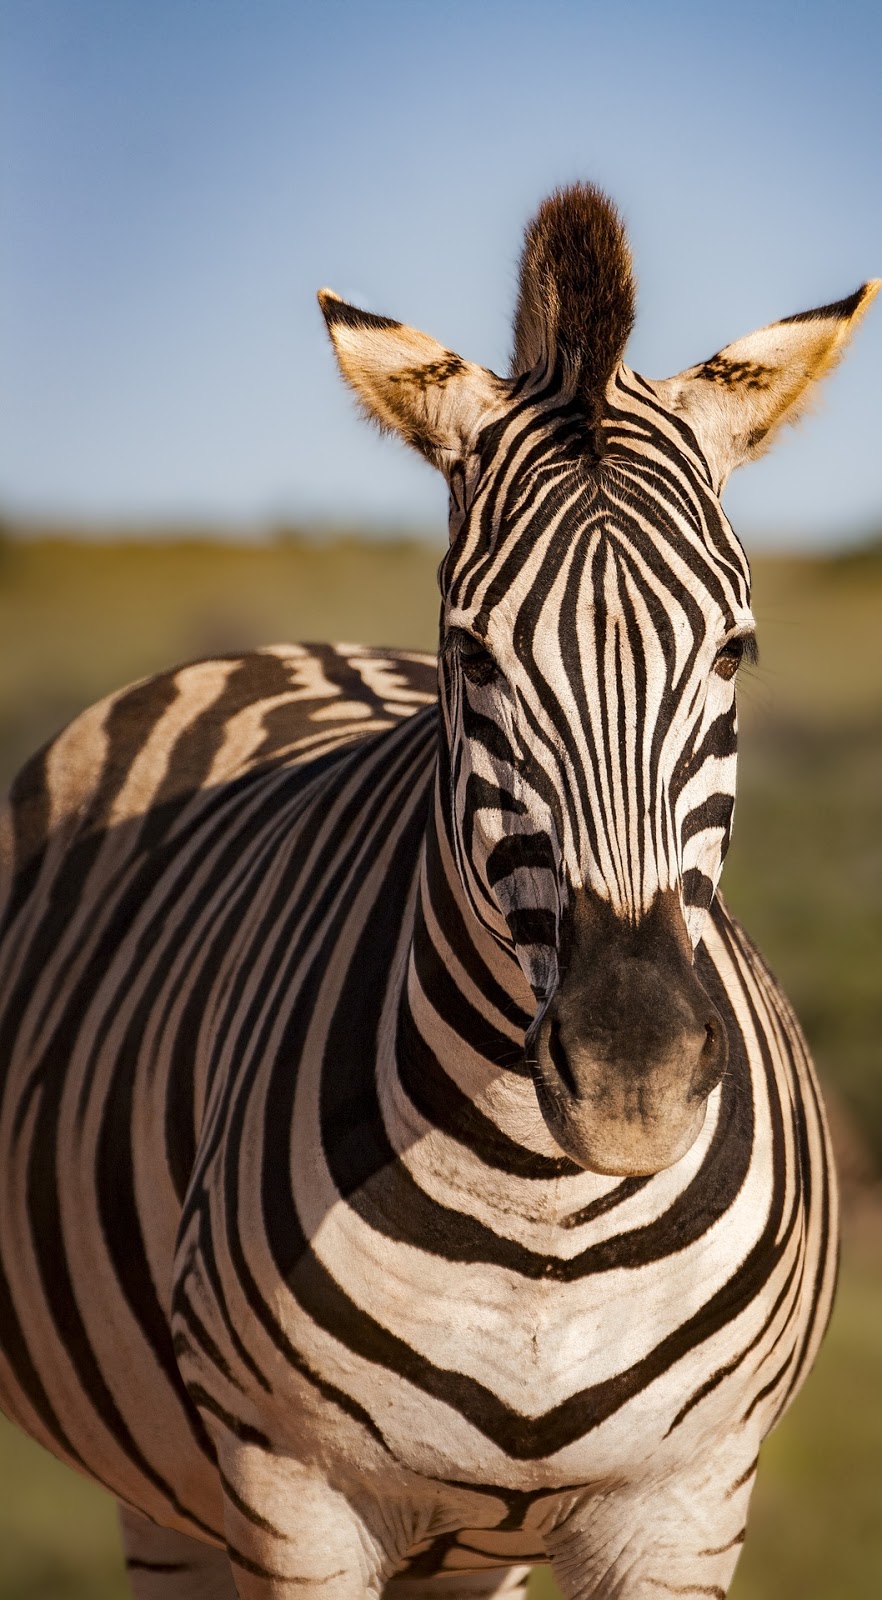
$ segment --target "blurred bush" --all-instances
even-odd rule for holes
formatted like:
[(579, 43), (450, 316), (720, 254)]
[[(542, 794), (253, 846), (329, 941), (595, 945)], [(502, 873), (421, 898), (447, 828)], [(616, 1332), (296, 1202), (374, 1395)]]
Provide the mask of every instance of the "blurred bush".
[[(840, 1299), (827, 1345), (806, 1393), (765, 1450), (746, 1551), (733, 1592), (737, 1600), (777, 1600), (783, 1592), (808, 1600), (855, 1600), (882, 1593), (882, 1436), (882, 1215), (876, 1201), (882, 1156), (882, 544), (836, 559), (756, 559), (754, 590), (762, 660), (739, 687), (742, 733), (735, 838), (723, 882), (728, 901), (766, 953), (801, 1016), (834, 1103), (834, 1118), (847, 1174), (850, 1223)], [(294, 531), (258, 546), (172, 536), (112, 543), (31, 532), (29, 538), (0, 537), (0, 784), (8, 780), (26, 756), (83, 705), (127, 681), (184, 659), (288, 639), (346, 639), (434, 648), (439, 599), (434, 576), (441, 551), (417, 540), (367, 543), (351, 535), (318, 542)], [(111, 1505), (0, 1421), (0, 1600), (112, 1600), (125, 1594)], [(550, 1592), (547, 1576), (536, 1574), (535, 1599)]]

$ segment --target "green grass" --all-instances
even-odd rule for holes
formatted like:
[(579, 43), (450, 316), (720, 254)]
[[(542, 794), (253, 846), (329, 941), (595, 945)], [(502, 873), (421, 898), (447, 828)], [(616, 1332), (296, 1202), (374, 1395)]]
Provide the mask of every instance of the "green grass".
[[(772, 560), (755, 561), (755, 596), (763, 662), (739, 690), (743, 735), (735, 839), (724, 877), (726, 895), (781, 977), (802, 1019), (827, 1082), (846, 1109), (849, 1149), (866, 1168), (882, 1169), (882, 547), (840, 561)], [(0, 542), (0, 783), (9, 778), (32, 749), (91, 699), (134, 678), (195, 655), (287, 639), (327, 637), (434, 647), (437, 626), (436, 549), (416, 542), (365, 545), (352, 538), (323, 545), (293, 538), (257, 547), (191, 541), (86, 545), (57, 539)], [(735, 1600), (859, 1600), (882, 1593), (882, 1223), (847, 1257), (832, 1330), (807, 1389), (765, 1450)], [(108, 1600), (126, 1594), (111, 1502), (0, 1420), (0, 1600)], [(537, 1600), (549, 1582), (542, 1573), (533, 1580)]]
[(131, 1600), (125, 1577), (114, 1502), (111, 1497), (64, 1466), (0, 1416), (0, 1600), (125, 1600)]

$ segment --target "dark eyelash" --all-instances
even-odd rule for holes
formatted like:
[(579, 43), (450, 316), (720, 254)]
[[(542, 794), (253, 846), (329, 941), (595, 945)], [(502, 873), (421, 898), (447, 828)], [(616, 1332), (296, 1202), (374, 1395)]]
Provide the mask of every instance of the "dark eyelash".
[(735, 636), (727, 641), (718, 652), (718, 659), (722, 657), (729, 657), (739, 662), (744, 661), (752, 665), (758, 664), (759, 656), (759, 650), (755, 634), (744, 634)]
[(715, 672), (725, 679), (732, 679), (743, 662), (754, 665), (758, 662), (759, 653), (755, 634), (748, 633), (731, 637), (719, 650), (715, 659)]

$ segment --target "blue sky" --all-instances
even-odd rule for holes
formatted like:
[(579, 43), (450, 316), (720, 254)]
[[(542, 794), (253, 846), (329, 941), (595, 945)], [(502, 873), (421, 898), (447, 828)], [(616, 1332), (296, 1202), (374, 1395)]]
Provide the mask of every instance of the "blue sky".
[[(882, 7), (872, 3), (690, 4), (690, 0), (398, 3), (284, 0), (0, 0), (0, 506), (35, 515), (221, 518), (234, 524), (308, 516), (441, 531), (445, 488), (428, 467), (361, 423), (336, 373), (313, 296), (323, 282), (364, 305), (414, 323), (469, 357), (505, 371), (521, 229), (539, 201), (557, 183), (588, 176), (615, 196), (629, 223), (639, 283), (639, 318), (627, 358), (649, 376), (667, 376), (766, 321), (845, 295), (865, 278), (882, 274)], [(880, 460), (882, 309), (876, 304), (818, 410), (766, 459), (735, 476), (726, 508), (751, 541), (836, 543), (882, 523)]]

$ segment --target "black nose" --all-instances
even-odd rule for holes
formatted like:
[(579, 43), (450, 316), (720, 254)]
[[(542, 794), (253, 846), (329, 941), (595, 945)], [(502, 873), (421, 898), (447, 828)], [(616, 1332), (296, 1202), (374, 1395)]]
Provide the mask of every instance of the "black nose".
[(577, 901), (568, 931), (566, 965), (560, 986), (547, 1012), (546, 1052), (564, 1094), (579, 1098), (587, 1092), (596, 1093), (598, 1065), (621, 1072), (637, 1083), (643, 1077), (661, 1073), (672, 1091), (690, 1099), (704, 1099), (722, 1079), (729, 1048), (722, 1020), (697, 978), (678, 896), (660, 895), (638, 925), (623, 925), (603, 902)]
[(661, 896), (638, 926), (623, 926), (606, 905), (583, 905), (570, 928), (562, 981), (535, 1032), (534, 1077), (542, 1115), (560, 1147), (583, 1166), (602, 1173), (626, 1175), (651, 1174), (673, 1164), (692, 1147), (704, 1124), (708, 1096), (723, 1076), (729, 1047), (722, 1020), (697, 978), (678, 898)]
[(541, 1110), (559, 1145), (585, 1166), (609, 1173), (649, 1173), (670, 1165), (690, 1148), (700, 1132), (709, 1095), (725, 1073), (729, 1049), (723, 1021), (697, 978), (679, 899), (672, 895), (659, 897), (639, 925), (623, 925), (603, 902), (577, 902), (568, 933), (567, 960), (559, 986), (536, 1030), (535, 1076)]
[(688, 966), (674, 973), (668, 965), (625, 957), (586, 973), (568, 973), (549, 1011), (548, 1052), (564, 1090), (578, 1099), (585, 1089), (580, 1080), (583, 1066), (594, 1083), (594, 1064), (601, 1062), (636, 1079), (663, 1070), (687, 1097), (705, 1098), (721, 1080), (727, 1057), (727, 1041), (720, 1017)]

